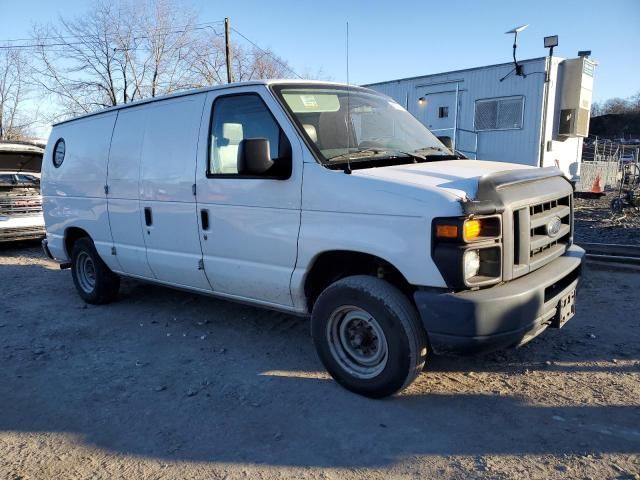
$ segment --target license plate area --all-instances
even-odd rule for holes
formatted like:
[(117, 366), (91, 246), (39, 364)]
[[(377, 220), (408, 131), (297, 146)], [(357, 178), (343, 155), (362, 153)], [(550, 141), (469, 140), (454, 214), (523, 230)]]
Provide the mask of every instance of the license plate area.
[(573, 289), (566, 295), (562, 297), (558, 303), (557, 308), (556, 314), (552, 322), (551, 327), (556, 328), (560, 328), (575, 315), (575, 309), (576, 291), (577, 290)]

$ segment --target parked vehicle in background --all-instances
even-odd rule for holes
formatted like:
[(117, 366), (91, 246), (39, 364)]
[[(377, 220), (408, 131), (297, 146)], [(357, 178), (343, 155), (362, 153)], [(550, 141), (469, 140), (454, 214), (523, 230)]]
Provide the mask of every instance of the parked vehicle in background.
[(0, 242), (4, 242), (34, 239), (42, 239), (45, 235), (45, 231), (40, 188), (40, 175), (44, 148), (44, 144), (36, 142), (20, 141), (0, 141)]
[(268, 81), (226, 85), (128, 104), (54, 125), (46, 150), (42, 176), (47, 237), (43, 244), (46, 254), (71, 267), (76, 290), (85, 301), (96, 304), (111, 302), (117, 295), (121, 275), (311, 317), (312, 334), (318, 354), (331, 375), (347, 389), (373, 398), (392, 394), (409, 385), (422, 370), (428, 352), (469, 352), (523, 344), (550, 326), (560, 327), (573, 316), (584, 251), (573, 244), (573, 189), (559, 169), (460, 159), (407, 111), (389, 97), (365, 88), (322, 82)]

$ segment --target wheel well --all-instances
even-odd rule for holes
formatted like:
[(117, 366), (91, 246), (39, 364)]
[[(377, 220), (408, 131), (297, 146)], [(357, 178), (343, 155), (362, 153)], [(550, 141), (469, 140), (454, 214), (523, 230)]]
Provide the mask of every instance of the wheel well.
[(342, 278), (353, 275), (369, 275), (384, 279), (398, 288), (407, 295), (413, 302), (414, 287), (409, 283), (401, 272), (389, 262), (377, 256), (353, 251), (329, 251), (321, 254), (316, 258), (305, 279), (304, 290), (308, 308), (311, 312), (317, 298), (327, 286)]
[(85, 237), (90, 237), (88, 233), (84, 230), (80, 228), (76, 227), (70, 227), (65, 230), (65, 234), (64, 243), (68, 258), (71, 259), (71, 257), (73, 246), (78, 239)]

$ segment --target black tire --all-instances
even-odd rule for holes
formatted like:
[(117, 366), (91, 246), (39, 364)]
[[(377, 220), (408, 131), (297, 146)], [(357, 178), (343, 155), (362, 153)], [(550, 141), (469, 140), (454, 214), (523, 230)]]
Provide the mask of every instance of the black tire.
[(120, 279), (118, 275), (114, 274), (99, 256), (91, 239), (86, 237), (78, 239), (73, 245), (72, 252), (72, 263), (71, 267), (73, 280), (75, 286), (79, 294), (84, 301), (91, 304), (105, 304), (114, 300), (118, 294), (120, 283)]
[[(325, 367), (335, 380), (346, 388), (361, 395), (373, 398), (382, 398), (398, 392), (410, 385), (424, 367), (427, 354), (427, 338), (415, 307), (401, 291), (384, 280), (369, 276), (350, 276), (342, 279), (327, 287), (318, 298), (313, 308), (311, 323), (313, 340), (319, 356)], [(377, 362), (376, 357), (383, 348), (386, 352), (386, 361), (364, 366), (357, 357), (370, 362)], [(372, 319), (361, 319), (367, 313)], [(380, 330), (383, 335), (382, 342), (378, 334)]]

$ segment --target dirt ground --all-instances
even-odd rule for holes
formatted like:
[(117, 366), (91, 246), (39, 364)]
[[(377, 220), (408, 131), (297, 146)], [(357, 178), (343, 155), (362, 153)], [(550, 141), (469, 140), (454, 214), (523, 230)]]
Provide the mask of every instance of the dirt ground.
[(345, 391), (328, 378), (314, 352), (307, 320), (135, 282), (125, 282), (118, 302), (102, 307), (86, 306), (75, 293), (70, 274), (42, 257), (36, 244), (0, 248), (0, 478), (9, 480), (51, 478), (129, 479), (163, 479), (302, 478), (306, 479), (407, 478), (531, 478), (640, 479), (640, 271), (589, 269), (578, 299), (578, 314), (562, 330), (549, 330), (525, 347), (482, 357), (431, 357), (426, 370), (404, 394), (381, 401), (365, 399)]
[(631, 245), (640, 245), (640, 207), (626, 205), (621, 213), (613, 213), (610, 208), (611, 201), (619, 196), (619, 192), (611, 190), (600, 198), (575, 198), (575, 235), (576, 243), (584, 242), (609, 243)]

